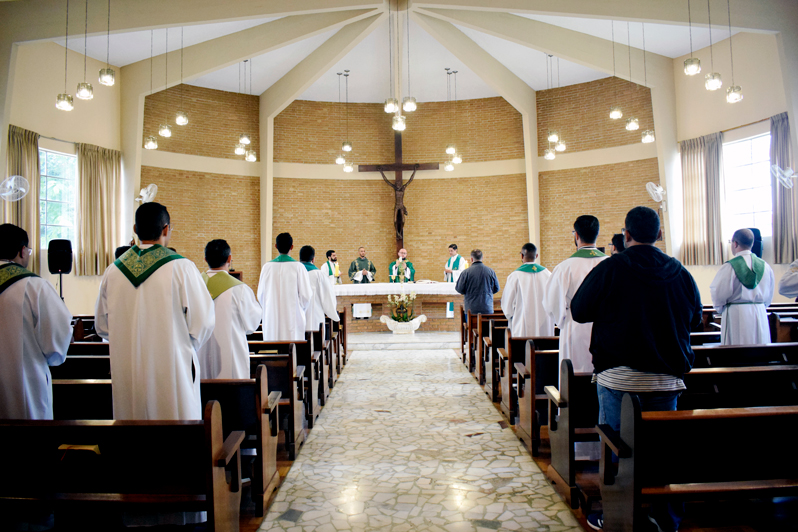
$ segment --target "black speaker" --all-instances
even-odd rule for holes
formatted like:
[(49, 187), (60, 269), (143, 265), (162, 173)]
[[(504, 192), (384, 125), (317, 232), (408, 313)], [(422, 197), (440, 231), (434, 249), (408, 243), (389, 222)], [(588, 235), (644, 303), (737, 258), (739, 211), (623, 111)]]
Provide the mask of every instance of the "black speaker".
[(50, 241), (48, 248), (48, 266), (50, 274), (67, 274), (71, 273), (72, 267), (73, 257), (71, 241), (66, 239), (54, 239)]
[(756, 255), (757, 257), (762, 258), (763, 246), (761, 234), (759, 229), (755, 228), (748, 228), (753, 232), (754, 236), (754, 241), (752, 249), (752, 253)]

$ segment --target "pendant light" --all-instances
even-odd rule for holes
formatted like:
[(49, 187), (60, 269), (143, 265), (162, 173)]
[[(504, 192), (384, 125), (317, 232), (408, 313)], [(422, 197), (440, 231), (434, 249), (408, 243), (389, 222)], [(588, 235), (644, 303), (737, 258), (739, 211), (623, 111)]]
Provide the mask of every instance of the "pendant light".
[[(149, 150), (153, 150), (158, 148), (157, 138), (154, 136), (147, 136), (145, 139), (144, 148)], [(153, 93), (153, 30), (151, 30), (151, 55), (150, 62), (151, 78), (150, 97)]]
[[(558, 140), (556, 140), (554, 148), (556, 152), (561, 152), (565, 151), (567, 147), (563, 139), (561, 134), (558, 134)], [(559, 90), (560, 86), (560, 67), (559, 56), (557, 59), (557, 87)], [(552, 78), (553, 76), (553, 62), (552, 64)]]
[(454, 163), (451, 161), (447, 161), (444, 165), (444, 170), (448, 172), (453, 171), (454, 169)]
[(183, 42), (184, 34), (184, 28), (181, 26), (181, 56), (180, 71), (181, 75), (180, 88), (180, 109), (176, 115), (176, 124), (182, 126), (187, 125), (189, 120), (187, 114), (184, 110), (184, 93), (185, 87), (183, 83), (183, 64), (184, 46)]
[[(353, 146), (349, 140), (349, 127), (348, 116), (349, 112), (348, 107), (349, 107), (348, 100), (348, 84), (349, 70), (344, 70), (345, 86), (345, 91), (346, 101), (345, 105), (346, 117), (346, 140), (342, 144), (342, 151), (346, 152), (350, 152), (353, 150)], [(346, 166), (343, 170), (346, 171)]]
[(73, 99), (71, 95), (67, 93), (67, 75), (68, 53), (68, 26), (69, 0), (66, 1), (66, 29), (65, 36), (65, 75), (64, 92), (57, 95), (56, 108), (60, 110), (69, 111), (73, 110)]
[(346, 162), (343, 167), (343, 171), (346, 173), (352, 173), (354, 170), (354, 166), (352, 162)]
[(720, 89), (722, 86), (722, 79), (720, 73), (714, 71), (714, 59), (711, 32), (711, 16), (709, 0), (707, 0), (708, 16), (709, 39), (710, 43), (711, 68), (712, 72), (705, 75), (705, 88), (710, 91), (714, 91)]
[[(645, 27), (644, 23), (641, 23), (642, 29), (643, 46), (644, 68), (644, 86), (647, 87), (647, 60), (645, 42)], [(650, 129), (644, 131), (642, 135), (641, 142), (645, 144), (652, 143), (655, 141), (654, 129)]]
[(733, 56), (732, 45), (731, 17), (730, 12), (730, 1), (727, 0), (727, 6), (729, 22), (729, 37), (730, 53), (731, 75), (731, 86), (727, 88), (727, 94), (726, 99), (728, 103), (736, 103), (742, 100), (743, 96), (741, 87), (734, 84)]
[(613, 79), (616, 80), (615, 85), (614, 98), (616, 102), (611, 108), (609, 115), (611, 119), (616, 120), (622, 118), (623, 114), (621, 108), (617, 103), (617, 87), (616, 64), (615, 52), (614, 29), (614, 21), (611, 21), (612, 31), (611, 29), (612, 41), (613, 69)]
[[(245, 147), (251, 144), (251, 139), (250, 135), (246, 133), (242, 133), (239, 137), (239, 143)], [(244, 70), (244, 79), (245, 91), (249, 96), (249, 92), (246, 90), (247, 86), (247, 66), (248, 60), (245, 59), (243, 62)], [(250, 72), (251, 70), (251, 64), (250, 66)]]
[(417, 108), (417, 102), (415, 98), (408, 95), (411, 94), (410, 83), (410, 39), (409, 16), (409, 0), (406, 4), (406, 14), (405, 19), (407, 31), (407, 84), (408, 96), (403, 98), (402, 109), (407, 113), (415, 111)]
[(109, 86), (113, 86), (115, 82), (115, 71), (110, 66), (110, 4), (110, 0), (108, 0), (107, 27), (107, 51), (106, 68), (99, 70), (99, 81), (102, 85)]
[(691, 17), (691, 11), (690, 0), (688, 0), (688, 18), (690, 42), (690, 57), (684, 61), (684, 73), (689, 76), (693, 76), (701, 72), (701, 63), (699, 58), (694, 58), (693, 55), (692, 32)]
[[(168, 107), (168, 36), (168, 31), (170, 30), (166, 27), (165, 34), (165, 50), (166, 48), (165, 57), (165, 96), (167, 107)], [(165, 115), (164, 123), (161, 124), (159, 128), (159, 135), (163, 137), (168, 138), (172, 135), (171, 127), (168, 122), (168, 117)]]
[(397, 112), (400, 109), (398, 101), (393, 95), (394, 91), (393, 68), (393, 21), (391, 11), (391, 4), (392, 0), (389, 0), (388, 10), (389, 40), (389, 97), (385, 100), (384, 107), (384, 111), (389, 114)]
[[(630, 25), (627, 21), (627, 36), (628, 38), (627, 45), (629, 57), (628, 56), (629, 64), (629, 80), (632, 84), (632, 72), (631, 49), (631, 38)], [(626, 122), (626, 127), (625, 125), (627, 131), (635, 131), (639, 129), (639, 120), (635, 117), (629, 117)]]
[[(456, 143), (458, 138), (458, 122), (459, 116), (458, 109), (457, 86), (457, 75), (458, 71), (454, 70), (453, 72), (454, 82), (454, 127), (455, 134), (454, 137)], [(455, 152), (452, 156), (452, 163), (456, 165), (462, 163), (463, 160), (461, 152), (459, 150), (455, 150)]]
[[(549, 130), (547, 133), (548, 148), (544, 149), (544, 160), (554, 160), (556, 157), (556, 151), (552, 146), (552, 142), (555, 142), (559, 140), (559, 136), (556, 131)], [(547, 73), (547, 91), (551, 90), (552, 81), (551, 80), (552, 75), (551, 74), (552, 67), (551, 62), (551, 54), (545, 54)]]
[[(253, 149), (247, 149), (245, 156), (245, 160), (249, 162), (253, 162), (257, 161), (256, 151)], [(249, 64), (249, 84), (248, 95), (251, 96), (252, 92), (252, 72), (254, 64), (251, 58), (248, 60)], [(251, 140), (247, 134), (247, 145), (251, 146)], [(246, 66), (247, 60), (245, 60), (245, 75), (246, 73)], [(245, 85), (246, 83), (246, 77), (245, 79)]]
[[(338, 105), (339, 131), (343, 135), (343, 128), (341, 116), (342, 116), (341, 103), (342, 105), (341, 96), (341, 77), (343, 74), (343, 72), (337, 72), (338, 80)], [(342, 165), (346, 162), (344, 154), (340, 151), (335, 160), (336, 165)]]
[(91, 84), (86, 81), (87, 63), (87, 35), (88, 13), (88, 0), (86, 0), (85, 16), (84, 35), (84, 81), (77, 84), (76, 97), (83, 100), (89, 100), (93, 99), (93, 88)]
[[(395, 109), (395, 116), (392, 117), (392, 130), (400, 132), (406, 130), (406, 117), (401, 114), (401, 108), (397, 99), (394, 98), (393, 105)], [(397, 41), (399, 38), (399, 25), (398, 2), (397, 0), (397, 9), (392, 26), (396, 24)], [(397, 72), (400, 68), (400, 64), (397, 62)], [(393, 82), (391, 86), (392, 92), (394, 89)], [(389, 1), (389, 11), (390, 9), (390, 0)], [(392, 40), (390, 44), (394, 44)], [(389, 24), (390, 22), (390, 16), (389, 18)]]

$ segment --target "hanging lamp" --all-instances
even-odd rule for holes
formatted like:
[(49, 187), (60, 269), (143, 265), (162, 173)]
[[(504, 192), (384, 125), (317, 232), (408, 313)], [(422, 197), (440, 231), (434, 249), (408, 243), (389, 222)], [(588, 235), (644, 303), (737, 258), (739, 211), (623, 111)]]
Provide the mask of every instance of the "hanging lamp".
[[(248, 59), (250, 60), (245, 60), (245, 76), (246, 74), (246, 63), (249, 62), (249, 82), (248, 95), (251, 96), (252, 92), (252, 73), (254, 65), (252, 58)], [(245, 156), (245, 160), (249, 162), (254, 162), (257, 160), (256, 151), (253, 149), (248, 149)], [(251, 140), (248, 134), (247, 137), (247, 145), (251, 147)], [(245, 78), (245, 85), (246, 83), (246, 76)]]
[(709, 0), (707, 0), (708, 16), (709, 39), (710, 43), (711, 68), (712, 72), (705, 75), (705, 88), (710, 91), (714, 91), (720, 89), (723, 83), (720, 73), (714, 71), (714, 58), (712, 41), (711, 30), (711, 13)]
[[(164, 96), (166, 100), (166, 107), (168, 108), (168, 35), (169, 28), (166, 28), (165, 33), (165, 92)], [(161, 124), (159, 128), (159, 135), (165, 138), (169, 138), (172, 134), (171, 127), (168, 122), (168, 116), (164, 115), (164, 123)]]
[[(158, 148), (157, 138), (151, 135), (145, 138), (144, 148), (149, 150), (153, 150)], [(150, 68), (151, 72), (150, 89), (150, 96), (152, 96), (153, 92), (153, 30), (151, 30), (151, 49)]]
[[(407, 85), (408, 95), (411, 94), (410, 81), (410, 39), (409, 16), (409, 0), (406, 4), (406, 17), (405, 17), (407, 33)], [(406, 113), (415, 111), (417, 108), (417, 103), (416, 98), (409, 96), (403, 97), (402, 108)]]
[(389, 37), (389, 96), (384, 103), (384, 111), (389, 114), (397, 112), (400, 109), (398, 100), (393, 95), (394, 91), (393, 68), (393, 22), (391, 8), (391, 0), (389, 0), (388, 13)]
[[(641, 23), (642, 30), (643, 46), (644, 70), (644, 86), (647, 87), (647, 61), (645, 41), (645, 24)], [(650, 129), (644, 131), (641, 138), (641, 142), (645, 144), (652, 143), (655, 141), (654, 129)]]
[(65, 73), (64, 92), (57, 95), (56, 108), (60, 110), (69, 111), (73, 110), (73, 99), (71, 95), (67, 93), (67, 75), (68, 53), (68, 28), (69, 0), (66, 1), (66, 29), (65, 36)]
[(93, 99), (93, 88), (91, 84), (87, 82), (86, 73), (87, 75), (87, 40), (88, 8), (88, 0), (86, 2), (85, 14), (84, 37), (84, 81), (77, 84), (76, 97), (83, 100), (89, 100)]
[(109, 86), (113, 86), (115, 82), (115, 71), (110, 66), (110, 13), (111, 11), (110, 0), (108, 0), (107, 27), (107, 52), (106, 67), (99, 70), (99, 81), (102, 85)]
[(740, 86), (735, 85), (734, 80), (733, 60), (732, 41), (731, 19), (730, 10), (730, 2), (727, 0), (727, 7), (729, 22), (729, 37), (730, 53), (731, 75), (732, 78), (731, 82), (731, 86), (727, 88), (727, 94), (726, 99), (728, 103), (736, 103), (742, 100), (743, 98), (742, 90)]
[[(447, 84), (447, 104), (446, 108), (450, 110), (451, 98), (451, 79), (450, 77), (453, 73), (449, 67), (445, 68)], [(457, 152), (456, 145), (453, 143), (448, 143), (445, 149), (445, 154), (454, 156)]]
[[(239, 137), (239, 143), (245, 146), (245, 147), (251, 144), (251, 136), (247, 133), (242, 133)], [(247, 89), (247, 66), (248, 60), (243, 60), (244, 72), (244, 79), (245, 91), (249, 96), (249, 92)], [(250, 66), (250, 72), (251, 70), (251, 64)]]
[[(632, 77), (632, 72), (631, 49), (631, 36), (630, 25), (627, 21), (627, 42), (629, 66), (629, 82), (633, 84)], [(635, 131), (639, 129), (639, 120), (633, 116), (627, 119), (625, 127), (627, 131)]]
[[(623, 117), (623, 113), (621, 107), (617, 103), (617, 81), (615, 85), (614, 97), (616, 104), (612, 106), (609, 115), (611, 119), (615, 120), (619, 119)], [(612, 45), (613, 67), (613, 79), (617, 80), (616, 71), (615, 44), (614, 37), (614, 19), (611, 23)]]
[[(339, 131), (343, 135), (343, 129), (341, 115), (343, 114), (341, 111), (341, 77), (343, 74), (343, 72), (337, 72), (338, 80), (338, 105)], [(346, 162), (345, 157), (340, 151), (335, 160), (336, 165), (342, 165)]]
[(690, 0), (687, 0), (688, 6), (688, 22), (689, 26), (690, 48), (690, 57), (684, 61), (684, 73), (689, 76), (693, 76), (701, 72), (701, 63), (699, 58), (693, 57), (692, 31), (691, 18), (691, 11)]
[[(349, 105), (348, 100), (348, 84), (349, 70), (344, 70), (345, 86), (345, 93), (346, 101), (345, 105), (346, 115), (346, 140), (342, 144), (342, 150), (345, 152), (350, 152), (353, 150), (353, 146), (349, 140), (349, 132), (348, 109)], [(346, 171), (346, 167), (344, 170)]]
[(181, 58), (180, 69), (181, 76), (180, 85), (180, 110), (176, 114), (176, 124), (182, 126), (187, 125), (189, 121), (187, 114), (184, 110), (184, 95), (185, 87), (183, 83), (183, 66), (184, 44), (184, 28), (181, 26), (181, 53), (180, 60)]

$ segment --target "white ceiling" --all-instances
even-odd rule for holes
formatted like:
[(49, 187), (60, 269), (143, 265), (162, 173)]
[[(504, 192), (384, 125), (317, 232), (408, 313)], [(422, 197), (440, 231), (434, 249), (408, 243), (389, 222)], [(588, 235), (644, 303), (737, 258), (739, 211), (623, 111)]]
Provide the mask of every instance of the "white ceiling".
[[(351, 102), (381, 102), (389, 95), (388, 24), (386, 20), (303, 93), (299, 99), (322, 101), (338, 101), (338, 71), (351, 70), (349, 97)], [(458, 70), (458, 99), (468, 99), (498, 96), (495, 91), (417, 24), (410, 22), (410, 58), (411, 94), (421, 101), (442, 101), (447, 99), (445, 67)], [(547, 71), (545, 54), (475, 30), (457, 26), (470, 38), (535, 90), (547, 89)], [(253, 58), (251, 94), (261, 94), (334, 34), (334, 30)], [(645, 42), (647, 50), (672, 58), (690, 53), (690, 32), (687, 26), (656, 24), (645, 24)], [(110, 35), (110, 62), (119, 67), (148, 58), (150, 54), (150, 31), (140, 31)], [(280, 17), (189, 26), (184, 29), (184, 46), (189, 46), (250, 28)], [(606, 20), (542, 15), (519, 15), (535, 20), (609, 40), (612, 35), (612, 23)], [(238, 91), (239, 65), (234, 65), (191, 81), (192, 85), (233, 92)], [(560, 59), (559, 85), (564, 86), (606, 78), (607, 74)], [(94, 36), (87, 39), (87, 55), (101, 61), (106, 59), (106, 36)], [(75, 16), (70, 26), (69, 49), (83, 53), (82, 18)], [(709, 46), (709, 28), (694, 26), (692, 30), (693, 50)], [(642, 49), (642, 24), (632, 22), (629, 26), (632, 47)], [(157, 56), (165, 51), (167, 30), (154, 30), (154, 52)], [(629, 36), (626, 22), (615, 22), (615, 41), (626, 45)], [(179, 49), (181, 28), (171, 28), (168, 32), (170, 50)], [(711, 40), (715, 43), (728, 37), (728, 29), (713, 25)], [(696, 23), (706, 21), (706, 14), (693, 10)], [(555, 57), (552, 87), (557, 85), (557, 61)], [(714, 22), (723, 25), (725, 13), (719, 13)], [(407, 72), (406, 50), (402, 62), (403, 77)], [(406, 27), (402, 25), (401, 34), (405, 39)], [(402, 88), (403, 96), (407, 86), (405, 80)], [(64, 39), (55, 41), (63, 46)]]

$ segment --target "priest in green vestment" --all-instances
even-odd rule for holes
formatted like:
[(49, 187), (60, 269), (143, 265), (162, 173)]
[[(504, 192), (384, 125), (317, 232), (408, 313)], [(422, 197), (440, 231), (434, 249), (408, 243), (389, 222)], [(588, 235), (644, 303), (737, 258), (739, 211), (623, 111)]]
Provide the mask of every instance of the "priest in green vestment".
[(389, 282), (394, 283), (402, 282), (402, 276), (404, 276), (404, 282), (414, 282), (415, 269), (411, 261), (407, 261), (407, 252), (404, 248), (399, 250), (398, 255), (398, 259), (392, 262), (389, 266)]
[(354, 284), (369, 283), (374, 282), (374, 277), (376, 273), (376, 269), (371, 261), (366, 258), (366, 251), (364, 247), (360, 247), (358, 251), (359, 255), (350, 265), (348, 273), (350, 279)]

